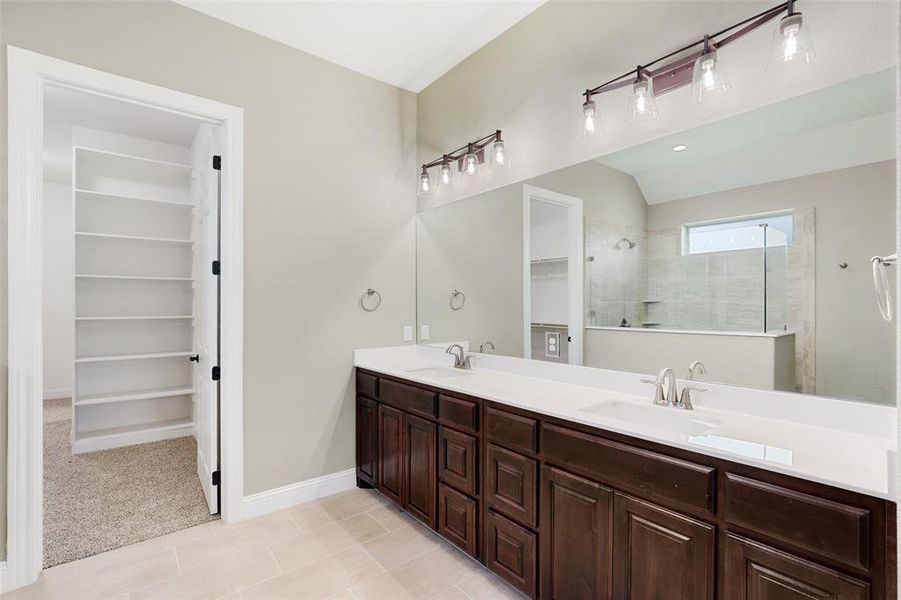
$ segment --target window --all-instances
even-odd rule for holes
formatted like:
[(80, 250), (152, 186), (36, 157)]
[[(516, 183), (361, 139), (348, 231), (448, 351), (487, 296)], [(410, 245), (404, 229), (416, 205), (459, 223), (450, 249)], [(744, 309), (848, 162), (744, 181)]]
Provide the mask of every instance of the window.
[(784, 247), (791, 246), (793, 242), (793, 215), (788, 213), (751, 216), (714, 222), (683, 225), (683, 255), (742, 250), (762, 248), (766, 239), (766, 247)]

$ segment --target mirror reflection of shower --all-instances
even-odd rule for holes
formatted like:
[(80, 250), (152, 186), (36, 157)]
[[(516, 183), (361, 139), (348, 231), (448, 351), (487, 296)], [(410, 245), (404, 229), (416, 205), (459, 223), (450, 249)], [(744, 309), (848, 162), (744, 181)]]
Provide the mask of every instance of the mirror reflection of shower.
[[(619, 324), (620, 327), (631, 327), (631, 324), (627, 318), (627, 293), (625, 284), (627, 277), (627, 257), (625, 253), (622, 256), (622, 277), (623, 281), (622, 290), (622, 317)], [(636, 246), (635, 242), (623, 236), (614, 246), (617, 250), (624, 251), (632, 250)]]

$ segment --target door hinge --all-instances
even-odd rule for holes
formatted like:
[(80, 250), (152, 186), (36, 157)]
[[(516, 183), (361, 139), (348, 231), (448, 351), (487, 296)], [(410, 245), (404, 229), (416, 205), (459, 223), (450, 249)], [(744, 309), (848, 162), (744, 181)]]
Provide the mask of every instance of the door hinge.
[(221, 376), (220, 366), (214, 366), (213, 368), (212, 366), (212, 371), (211, 376), (213, 381), (219, 381)]
[(219, 260), (215, 260), (213, 261), (212, 262), (212, 274), (217, 276), (220, 275), (220, 262)]
[(221, 170), (221, 156), (219, 155), (213, 155), (212, 160), (212, 168), (215, 170)]
[(217, 470), (212, 473), (212, 485), (216, 486), (220, 485), (221, 477), (220, 471), (218, 470)]

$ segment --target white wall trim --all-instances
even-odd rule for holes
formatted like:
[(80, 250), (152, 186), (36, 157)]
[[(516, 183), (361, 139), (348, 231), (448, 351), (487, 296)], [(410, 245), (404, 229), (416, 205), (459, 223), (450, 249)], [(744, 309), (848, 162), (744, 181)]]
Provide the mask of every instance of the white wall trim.
[(152, 107), (220, 124), (223, 132), (222, 162), (223, 196), (222, 227), (222, 332), (221, 427), (222, 518), (228, 523), (243, 519), (243, 112), (241, 108), (122, 77), (8, 45), (8, 356), (9, 368), (8, 401), (7, 566), (4, 581), (9, 590), (35, 582), (42, 568), (42, 470), (42, 286), (41, 275), (43, 112), (44, 89), (48, 85), (62, 86)]
[(4, 593), (10, 590), (7, 586), (7, 576), (6, 578), (7, 564), (5, 560), (0, 563), (0, 593)]
[(530, 185), (523, 185), (523, 358), (531, 359), (531, 242), (531, 200), (539, 200), (559, 205), (567, 208), (567, 226), (570, 245), (569, 252), (568, 277), (570, 293), (568, 311), (569, 315), (568, 332), (573, 341), (569, 344), (569, 364), (582, 365), (584, 330), (584, 232), (583, 203), (582, 199)]
[(243, 512), (244, 518), (251, 518), (286, 509), (302, 503), (307, 502), (354, 488), (356, 484), (356, 469), (352, 468), (319, 477), (246, 496), (243, 500)]
[(44, 388), (42, 394), (43, 399), (46, 400), (66, 398), (71, 398), (72, 394), (72, 390), (69, 388), (64, 388), (50, 389)]

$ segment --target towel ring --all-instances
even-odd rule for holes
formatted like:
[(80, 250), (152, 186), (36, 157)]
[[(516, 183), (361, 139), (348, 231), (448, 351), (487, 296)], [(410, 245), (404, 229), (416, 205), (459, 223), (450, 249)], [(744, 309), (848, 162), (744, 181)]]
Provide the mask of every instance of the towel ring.
[[(373, 312), (378, 309), (381, 303), (382, 299), (381, 294), (372, 288), (368, 288), (360, 298), (360, 304), (362, 309), (367, 312)], [(373, 295), (377, 297), (374, 305), (367, 306), (366, 301), (367, 298), (373, 296)]]
[[(464, 294), (458, 290), (454, 289), (451, 294), (449, 303), (452, 310), (457, 311), (463, 308), (465, 304), (466, 298)], [(455, 302), (459, 297), (459, 302), (455, 304)]]

